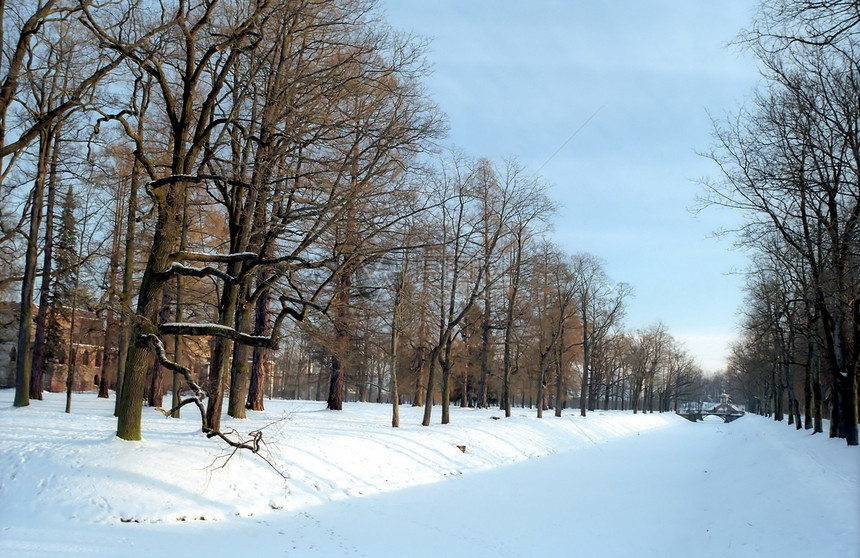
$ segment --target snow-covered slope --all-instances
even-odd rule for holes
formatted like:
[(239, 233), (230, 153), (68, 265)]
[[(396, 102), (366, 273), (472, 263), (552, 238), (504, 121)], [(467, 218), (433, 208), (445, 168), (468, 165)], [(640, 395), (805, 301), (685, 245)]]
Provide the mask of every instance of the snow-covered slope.
[[(517, 409), (509, 420), (494, 410), (452, 409), (452, 425), (420, 426), (422, 409), (401, 408), (401, 429), (390, 428), (390, 406), (348, 403), (343, 412), (330, 412), (317, 402), (268, 401), (267, 411), (242, 422), (225, 417), (224, 425), (244, 433), (267, 425), (265, 460), (244, 451), (231, 456), (225, 447), (200, 435), (198, 417), (189, 412), (180, 420), (168, 419), (155, 410), (144, 409), (144, 441), (122, 442), (114, 436), (113, 400), (98, 400), (94, 394), (75, 394), (71, 416), (63, 413), (63, 396), (52, 394), (24, 409), (11, 408), (12, 392), (0, 391), (0, 556), (152, 555), (148, 539), (160, 537), (178, 549), (207, 549), (212, 556), (227, 555), (253, 534), (259, 556), (283, 555), (286, 536), (290, 556), (330, 556), (348, 549), (367, 556), (399, 556), (401, 548), (365, 534), (375, 524), (408, 546), (410, 537), (439, 534), (422, 552), (412, 548), (409, 555), (436, 555), (463, 525), (470, 525), (470, 544), (456, 544), (445, 555), (519, 555), (530, 547), (520, 538), (538, 532), (548, 550), (568, 536), (565, 531), (547, 533), (546, 524), (580, 524), (580, 550), (645, 544), (655, 556), (675, 556), (675, 543), (715, 549), (742, 548), (757, 556), (785, 548), (812, 555), (850, 556), (860, 549), (860, 454), (840, 441), (797, 431), (751, 415), (733, 423), (691, 423), (672, 414), (592, 413), (582, 419), (575, 410), (537, 420), (530, 411)], [(530, 503), (500, 510), (511, 498)], [(615, 532), (608, 539), (602, 526), (611, 524)], [(791, 537), (812, 541), (809, 546), (798, 545)], [(806, 527), (821, 536), (809, 539)], [(424, 503), (440, 498), (435, 508)], [(524, 461), (553, 454), (553, 458)]]
[(19, 502), (19, 514), (101, 522), (212, 519), (269, 512), (275, 509), (293, 510), (352, 495), (361, 495), (438, 481), (447, 476), (487, 469), (533, 457), (565, 451), (667, 425), (674, 416), (594, 413), (585, 424), (568, 410), (562, 419), (537, 420), (524, 409), (508, 420), (496, 420), (499, 411), (452, 408), (452, 425), (420, 426), (422, 409), (401, 408), (401, 428), (393, 430), (388, 405), (347, 403), (343, 412), (326, 411), (324, 403), (300, 401), (268, 401), (265, 413), (251, 413), (248, 420), (223, 419), (223, 428), (245, 433), (265, 427), (263, 459), (243, 450), (233, 454), (226, 445), (200, 435), (199, 416), (188, 409), (180, 420), (169, 419), (155, 409), (144, 409), (142, 442), (126, 442), (115, 438), (114, 401), (96, 398), (92, 393), (74, 395), (71, 414), (64, 414), (64, 395), (45, 393), (45, 400), (20, 409), (11, 407), (12, 390), (0, 391), (0, 501)]

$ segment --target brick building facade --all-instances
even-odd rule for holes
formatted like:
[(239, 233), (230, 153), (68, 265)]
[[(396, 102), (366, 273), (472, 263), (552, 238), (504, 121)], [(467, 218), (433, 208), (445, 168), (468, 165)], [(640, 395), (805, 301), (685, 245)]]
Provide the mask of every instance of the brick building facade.
[[(90, 311), (78, 309), (75, 316), (75, 332), (70, 359), (68, 353), (69, 322), (63, 323), (64, 349), (61, 358), (48, 362), (43, 379), (43, 388), (47, 391), (64, 392), (70, 363), (74, 363), (73, 391), (85, 391), (96, 388), (103, 375), (107, 380), (109, 389), (115, 389), (117, 358), (116, 340), (106, 343), (109, 348), (105, 352), (105, 319)], [(18, 327), (20, 316), (20, 303), (5, 301), (0, 303), (0, 388), (15, 387)], [(190, 367), (196, 379), (203, 377), (208, 373), (209, 338), (185, 338), (186, 365)], [(172, 388), (172, 380), (165, 378), (162, 386), (164, 392)], [(165, 340), (169, 352), (172, 352), (172, 337)], [(154, 363), (149, 372), (150, 377), (154, 369)]]

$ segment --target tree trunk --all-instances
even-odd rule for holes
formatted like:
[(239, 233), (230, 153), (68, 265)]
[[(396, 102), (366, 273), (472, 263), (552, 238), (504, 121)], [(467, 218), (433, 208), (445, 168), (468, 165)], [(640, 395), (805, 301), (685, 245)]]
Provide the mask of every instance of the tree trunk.
[(564, 404), (564, 379), (562, 366), (564, 354), (564, 325), (562, 322), (561, 331), (559, 336), (560, 342), (556, 343), (556, 383), (555, 406), (555, 417), (561, 417)]
[(461, 408), (466, 408), (469, 406), (468, 395), (468, 379), (470, 375), (469, 370), (471, 366), (471, 362), (467, 362), (463, 369), (461, 389), (461, 393), (460, 404)]
[(114, 305), (116, 297), (120, 250), (122, 219), (122, 200), (119, 200), (117, 207), (111, 253), (109, 261), (107, 309), (105, 319), (105, 326), (100, 382), (98, 398), (109, 398), (109, 383), (108, 378), (112, 363), (110, 357), (115, 346), (118, 332), (117, 321), (114, 309)]
[[(269, 354), (269, 350), (256, 346), (253, 351), (251, 377), (248, 396), (247, 408), (256, 411), (264, 411), (264, 397), (266, 374), (266, 362)], [(254, 335), (260, 336), (269, 334), (269, 312), (270, 290), (267, 286), (257, 299), (255, 312)], [(299, 399), (297, 386), (295, 398)]]
[(631, 402), (634, 415), (637, 414), (640, 409), (640, 397), (642, 390), (643, 385), (643, 381), (641, 378), (637, 377), (634, 382), (633, 390), (631, 394)]
[(777, 371), (779, 366), (775, 363), (772, 368), (773, 395), (774, 397), (774, 420), (780, 422), (784, 419), (784, 387)]
[[(224, 393), (230, 377), (229, 368), (229, 362), (233, 349), (233, 341), (222, 337), (216, 336), (210, 360), (211, 364), (209, 379), (209, 397), (206, 416), (206, 427), (215, 430), (220, 430), (220, 423), (223, 406)], [(219, 311), (218, 324), (223, 325), (235, 325), (235, 319), (239, 296), (239, 285), (227, 285), (222, 293), (221, 306)], [(232, 270), (231, 276), (238, 270)]]
[(512, 333), (510, 325), (507, 325), (505, 331), (503, 362), (503, 379), (502, 392), (500, 400), (500, 408), (504, 411), (506, 419), (511, 417), (511, 397), (510, 388), (511, 366), (511, 351)]
[(439, 348), (437, 347), (430, 351), (429, 358), (429, 364), (426, 391), (424, 405), (424, 410), (422, 424), (424, 426), (429, 426), (431, 418), (433, 403), (433, 389), (435, 381), (435, 371)]
[[(400, 321), (400, 295), (399, 288), (395, 295), (394, 308), (392, 319), (390, 357), (390, 373), (391, 377), (390, 384), (390, 394), (392, 406), (392, 427), (396, 428), (399, 427), (399, 396), (396, 372), (398, 352)], [(405, 269), (403, 275), (405, 278)], [(401, 285), (403, 280), (401, 278)]]
[[(181, 409), (179, 408), (181, 400), (181, 394), (184, 377), (178, 372), (174, 372), (172, 386), (172, 418), (180, 418)], [(188, 219), (188, 193), (186, 189), (183, 199), (182, 217), (179, 246), (180, 252), (186, 251), (187, 247)], [(184, 317), (183, 283), (182, 277), (178, 275), (176, 279), (175, 312), (175, 321), (182, 324)], [(177, 334), (174, 338), (174, 362), (182, 366), (184, 352), (183, 347), (183, 337)]]
[(813, 433), (823, 433), (823, 424), (822, 409), (823, 403), (822, 396), (822, 392), (820, 380), (820, 364), (817, 341), (813, 341), (813, 346), (815, 350), (815, 354), (811, 364), (813, 368), (812, 373), (813, 403)]
[[(250, 368), (249, 364), (251, 353), (250, 347), (241, 343), (235, 343), (233, 349), (233, 355), (231, 367), (231, 380), (227, 411), (229, 416), (238, 419), (246, 419), (245, 409), (250, 386)], [(237, 315), (235, 321), (237, 329), (242, 332), (251, 332), (251, 309), (247, 299), (248, 286), (244, 285), (240, 297), (241, 302), (237, 309)]]
[(449, 334), (446, 340), (445, 345), (444, 360), (440, 363), (442, 370), (441, 403), (442, 407), (441, 414), (441, 424), (450, 424), (450, 386), (449, 384), (451, 371), (453, 366), (452, 357), (452, 348), (453, 340)]
[(812, 356), (812, 351), (811, 348), (807, 352), (807, 358), (805, 367), (804, 384), (804, 429), (808, 430), (813, 428), (813, 401)]
[(117, 435), (123, 440), (141, 440), (141, 413), (147, 369), (152, 358), (149, 339), (142, 339), (142, 335), (157, 334), (155, 325), (160, 308), (161, 294), (165, 281), (161, 274), (168, 266), (169, 257), (177, 240), (181, 219), (180, 210), (182, 206), (181, 201), (184, 197), (185, 185), (178, 182), (164, 187), (163, 197), (159, 202), (160, 208), (153, 236), (152, 247), (140, 285), (137, 307), (124, 374), (118, 412)]
[(54, 140), (48, 183), (48, 197), (46, 209), (42, 277), (39, 295), (39, 306), (35, 324), (35, 336), (30, 383), (30, 398), (42, 400), (45, 348), (48, 314), (50, 310), (50, 302), (53, 256), (54, 216), (57, 182), (60, 137), (58, 133)]
[(133, 280), (137, 205), (138, 191), (138, 176), (140, 168), (140, 163), (136, 158), (133, 163), (130, 178), (129, 197), (126, 220), (126, 229), (122, 284), (122, 294), (120, 298), (121, 316), (117, 354), (116, 395), (114, 415), (118, 417), (120, 412), (120, 403), (124, 380), (124, 374), (133, 327), (132, 314)]
[[(327, 399), (327, 408), (331, 410), (342, 410), (345, 387), (343, 361), (339, 355), (334, 354), (331, 356), (329, 393)], [(343, 339), (344, 335), (343, 334), (336, 334), (336, 344), (340, 346), (346, 345)]]
[(32, 366), (32, 352), (33, 300), (38, 251), (38, 240), (43, 214), (44, 192), (49, 166), (49, 160), (55, 129), (52, 128), (39, 133), (39, 149), (36, 178), (32, 192), (32, 202), (28, 238), (24, 261), (24, 270), (21, 289), (19, 326), (18, 330), (17, 345), (15, 407), (28, 406), (29, 402), (30, 385)]
[[(72, 289), (71, 310), (69, 333), (68, 354), (72, 356), (69, 360), (69, 366), (67, 371), (66, 398), (65, 413), (69, 414), (71, 411), (71, 402), (76, 366), (77, 356), (74, 347), (74, 340), (78, 300), (78, 295), (80, 288), (80, 266), (84, 244), (85, 236), (84, 231), (80, 232), (77, 254), (74, 263), (74, 276)], [(69, 185), (68, 196), (71, 196), (73, 192), (72, 186)], [(85, 207), (85, 212), (89, 208)]]
[(543, 418), (544, 400), (544, 387), (546, 364), (546, 354), (542, 353), (540, 357), (539, 369), (537, 385), (537, 418)]
[[(156, 360), (153, 365), (148, 400), (149, 406), (155, 408), (160, 408), (163, 406), (164, 384), (164, 373), (163, 366)], [(171, 308), (171, 302), (167, 284), (165, 284), (162, 294), (161, 311), (160, 309), (158, 324), (167, 323), (169, 319)]]
[(69, 357), (68, 360), (66, 380), (65, 414), (70, 414), (71, 410), (71, 402), (74, 383), (74, 379), (76, 372), (77, 356), (77, 352), (74, 347), (74, 333), (76, 322), (77, 288), (77, 279), (75, 282), (75, 289), (72, 296), (72, 302), (69, 331), (69, 339), (67, 353)]
[(587, 310), (588, 300), (587, 296), (583, 296), (581, 301), (582, 335), (583, 357), (583, 363), (580, 390), (580, 415), (585, 418), (586, 414), (588, 396), (590, 357), (590, 341), (588, 333), (588, 312)]
[(441, 385), (441, 404), (442, 408), (441, 413), (441, 424), (450, 424), (450, 419), (449, 409), (450, 403), (450, 385), (449, 387), (450, 370), (444, 365), (442, 366)]
[(329, 391), (327, 402), (327, 408), (331, 410), (342, 410), (345, 387), (345, 372), (344, 367), (349, 349), (349, 329), (352, 279), (351, 270), (345, 268), (339, 277), (338, 291), (335, 296), (335, 315), (334, 324), (335, 330), (334, 353), (331, 359), (331, 373)]
[(556, 370), (556, 381), (555, 404), (555, 417), (561, 417), (564, 403), (564, 389), (563, 376), (561, 366), (557, 363)]
[(427, 301), (426, 299), (430, 290), (429, 279), (429, 257), (424, 257), (422, 268), (422, 299), (419, 305), (418, 328), (418, 342), (415, 385), (414, 394), (412, 400), (412, 407), (423, 406), (426, 387), (425, 383), (427, 340)]
[[(101, 365), (98, 398), (109, 399), (109, 382), (108, 377), (112, 363), (110, 357), (113, 352), (117, 330), (116, 319), (113, 310), (109, 308), (106, 312), (105, 323), (105, 329), (103, 341), (102, 360)], [(113, 277), (108, 281), (114, 285), (110, 288), (115, 291), (116, 275), (116, 270), (115, 267), (109, 274)], [(109, 298), (113, 298), (112, 294)]]
[[(481, 321), (481, 337), (480, 376), (478, 399), (478, 405), (485, 410), (488, 406), (488, 387), (489, 367), (491, 318), (490, 293), (489, 264), (487, 264), (487, 270), (485, 270), (484, 285), (484, 309)], [(464, 395), (465, 393), (465, 381), (464, 383)]]

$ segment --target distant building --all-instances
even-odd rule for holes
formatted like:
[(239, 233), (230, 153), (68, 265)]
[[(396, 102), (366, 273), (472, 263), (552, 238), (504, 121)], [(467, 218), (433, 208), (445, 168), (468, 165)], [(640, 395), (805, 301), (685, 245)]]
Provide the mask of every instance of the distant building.
[[(43, 379), (43, 388), (48, 391), (61, 391), (65, 390), (70, 358), (75, 360), (75, 377), (72, 388), (77, 391), (87, 390), (96, 386), (104, 369), (108, 374), (108, 378), (115, 376), (116, 359), (115, 348), (110, 351), (105, 361), (104, 347), (105, 327), (104, 320), (93, 312), (79, 309), (76, 313), (75, 336), (71, 351), (73, 355), (67, 355), (69, 323), (64, 323), (64, 341), (63, 353), (58, 359), (48, 362)], [(14, 387), (17, 361), (17, 339), (20, 315), (20, 303), (5, 301), (0, 303), (0, 388)]]
[[(97, 388), (103, 375), (107, 381), (109, 389), (115, 389), (117, 360), (116, 340), (111, 340), (105, 354), (106, 319), (91, 311), (78, 309), (75, 315), (75, 332), (71, 358), (68, 354), (69, 324), (68, 319), (63, 322), (63, 348), (60, 357), (47, 361), (43, 378), (43, 387), (46, 391), (57, 392), (65, 391), (70, 359), (74, 359), (75, 366), (74, 391), (85, 391)], [(0, 388), (15, 388), (17, 356), (17, 341), (20, 307), (18, 302), (0, 301)], [(195, 381), (208, 377), (212, 337), (183, 337), (184, 355), (182, 363), (189, 368)], [(265, 363), (267, 392), (271, 393), (274, 368), (274, 362), (269, 360)], [(163, 377), (160, 388), (163, 394), (172, 389), (172, 373), (166, 373)], [(152, 388), (152, 377), (155, 370), (154, 358), (147, 374), (146, 391), (148, 395)], [(168, 355), (173, 354), (174, 336), (165, 336), (164, 341)]]

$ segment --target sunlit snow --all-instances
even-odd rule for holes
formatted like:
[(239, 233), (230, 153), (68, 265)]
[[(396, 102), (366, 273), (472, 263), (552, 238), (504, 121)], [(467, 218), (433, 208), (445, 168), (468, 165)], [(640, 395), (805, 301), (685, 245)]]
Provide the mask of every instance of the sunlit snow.
[(181, 420), (168, 419), (153, 409), (144, 409), (144, 441), (127, 443), (114, 437), (113, 400), (98, 400), (94, 394), (75, 394), (70, 415), (63, 413), (63, 395), (51, 394), (25, 408), (12, 408), (13, 391), (3, 390), (0, 401), (0, 556), (158, 556), (164, 548), (173, 556), (535, 556), (545, 554), (592, 556), (857, 556), (860, 549), (860, 451), (833, 440), (750, 415), (731, 423), (692, 423), (672, 414), (633, 414), (629, 412), (593, 412), (583, 419), (575, 409), (537, 420), (532, 409), (514, 409), (514, 418), (504, 419), (497, 410), (452, 409), (452, 424), (420, 427), (421, 409), (401, 407), (401, 429), (390, 428), (390, 406), (377, 404), (346, 404), (343, 412), (329, 412), (318, 402), (266, 401), (267, 410), (244, 421), (225, 418), (224, 426), (244, 433), (271, 423), (265, 432), (271, 466), (257, 456), (240, 452), (229, 459), (225, 448), (199, 434), (199, 417), (189, 411)]

